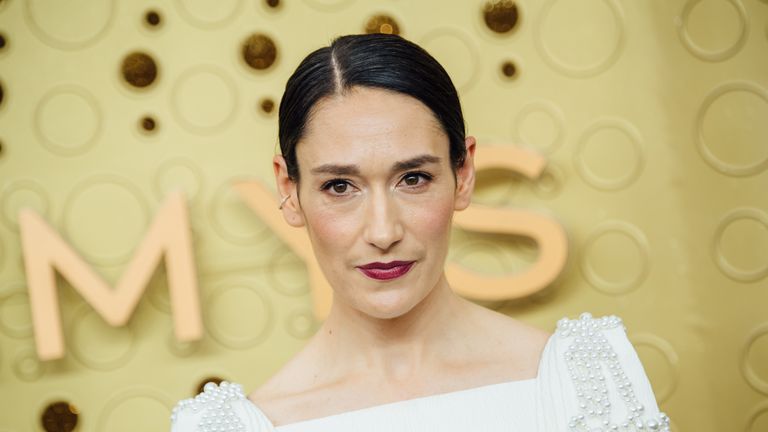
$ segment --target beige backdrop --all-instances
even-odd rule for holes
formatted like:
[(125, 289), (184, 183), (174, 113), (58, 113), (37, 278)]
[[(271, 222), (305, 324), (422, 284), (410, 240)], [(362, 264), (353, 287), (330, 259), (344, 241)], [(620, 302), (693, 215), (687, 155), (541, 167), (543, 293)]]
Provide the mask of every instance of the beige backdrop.
[[(271, 179), (270, 160), (276, 145), (276, 108), (284, 83), (301, 58), (336, 35), (364, 31), (370, 19), (383, 31), (395, 24), (402, 35), (423, 45), (445, 65), (460, 90), (469, 132), (479, 138), (480, 145), (518, 145), (541, 151), (550, 161), (543, 177), (535, 182), (504, 172), (482, 172), (475, 202), (502, 207), (525, 208), (553, 215), (566, 228), (572, 246), (568, 264), (557, 284), (530, 299), (486, 305), (551, 331), (558, 318), (586, 312), (621, 315), (646, 368), (661, 405), (678, 432), (768, 431), (768, 2), (764, 0), (555, 0), (515, 2), (519, 20), (511, 21), (509, 1), (484, 15), (485, 1), (206, 0), (0, 0), (0, 365), (0, 432), (42, 430), (41, 417), (51, 402), (66, 401), (70, 409), (47, 412), (51, 419), (72, 417), (78, 411), (78, 431), (166, 430), (172, 403), (197, 392), (198, 383), (211, 376), (240, 381), (248, 391), (261, 383), (300, 347), (316, 328), (304, 265), (246, 206), (230, 185), (234, 179)], [(65, 359), (42, 363), (35, 356), (17, 221), (18, 210), (28, 206), (39, 212), (108, 280), (116, 282), (164, 197), (179, 186), (188, 194), (206, 329), (205, 339), (195, 345), (174, 342), (163, 269), (158, 271), (127, 328), (110, 328), (65, 280), (59, 280), (67, 350)], [(488, 274), (522, 271), (536, 259), (536, 245), (526, 239), (456, 232), (449, 259)], [(253, 69), (243, 58), (241, 46), (252, 33), (270, 37), (278, 52), (273, 65), (263, 44), (254, 45)], [(126, 75), (120, 70), (128, 54), (141, 52), (155, 60), (155, 77), (145, 55), (128, 59)]]

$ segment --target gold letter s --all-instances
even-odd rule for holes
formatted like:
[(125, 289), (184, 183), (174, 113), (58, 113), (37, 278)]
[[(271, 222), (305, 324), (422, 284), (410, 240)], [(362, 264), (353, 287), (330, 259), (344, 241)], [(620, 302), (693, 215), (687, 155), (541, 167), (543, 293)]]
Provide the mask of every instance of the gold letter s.
[[(540, 253), (536, 262), (525, 272), (503, 277), (494, 277), (484, 276), (468, 270), (455, 263), (449, 263), (446, 269), (446, 276), (456, 292), (464, 296), (480, 300), (503, 300), (523, 297), (543, 289), (557, 277), (565, 266), (568, 246), (566, 233), (561, 225), (549, 217), (528, 211), (512, 209), (496, 209), (473, 204), (465, 210), (456, 214), (454, 220), (458, 226), (469, 231), (496, 233), (517, 234), (533, 238), (538, 245)], [(515, 147), (498, 147), (488, 146), (477, 152), (475, 163), (477, 171), (493, 168), (502, 168), (521, 173), (531, 179), (538, 178), (547, 161), (538, 154)]]

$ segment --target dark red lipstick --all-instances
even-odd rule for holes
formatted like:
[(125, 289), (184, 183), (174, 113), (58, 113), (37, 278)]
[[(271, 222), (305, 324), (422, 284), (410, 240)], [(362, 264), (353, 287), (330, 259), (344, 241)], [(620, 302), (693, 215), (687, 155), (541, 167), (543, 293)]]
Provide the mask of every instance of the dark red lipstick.
[(372, 279), (381, 280), (388, 280), (395, 279), (404, 275), (410, 270), (415, 261), (393, 261), (388, 263), (374, 262), (357, 267), (361, 272)]

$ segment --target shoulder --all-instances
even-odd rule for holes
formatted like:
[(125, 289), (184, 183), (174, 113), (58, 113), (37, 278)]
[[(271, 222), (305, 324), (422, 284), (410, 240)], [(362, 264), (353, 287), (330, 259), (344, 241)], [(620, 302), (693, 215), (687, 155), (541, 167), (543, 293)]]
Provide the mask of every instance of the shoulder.
[(546, 331), (527, 323), (514, 319), (510, 319), (506, 331), (506, 339), (514, 348), (516, 352), (516, 357), (521, 364), (528, 365), (529, 371), (527, 375), (537, 376), (543, 351), (553, 336), (552, 332)]
[(306, 413), (308, 408), (316, 405), (317, 400), (327, 399), (321, 390), (327, 389), (329, 374), (322, 369), (323, 362), (317, 360), (322, 357), (317, 354), (316, 347), (317, 341), (315, 337), (301, 350), (293, 356), (276, 372), (247, 396), (251, 403), (260, 408), (277, 425), (289, 423), (296, 421), (296, 413)]
[(480, 375), (492, 376), (491, 381), (507, 381), (527, 379), (537, 377), (542, 353), (553, 333), (544, 330), (517, 318), (477, 305), (473, 304), (463, 316), (467, 325), (462, 333), (462, 349), (455, 352), (456, 359), (449, 355), (445, 358), (453, 360), (455, 364), (466, 365), (474, 371), (483, 370)]
[(171, 416), (171, 432), (213, 432), (223, 430), (238, 432), (253, 432), (272, 431), (271, 424), (255, 405), (246, 398), (241, 385), (224, 381), (218, 385), (212, 382), (205, 385), (204, 390), (193, 398), (184, 399), (178, 402), (173, 409)]
[(577, 319), (563, 318), (558, 321), (552, 344), (547, 347), (545, 363), (546, 369), (540, 382), (544, 399), (550, 406), (544, 408), (559, 413), (560, 422), (565, 422), (574, 430), (590, 430), (608, 425), (619, 428), (633, 425), (638, 431), (669, 431), (669, 418), (659, 410), (652, 388), (637, 353), (628, 338), (623, 320), (615, 315), (596, 317), (584, 312)]
[(552, 335), (553, 333), (496, 311), (491, 310), (480, 306), (475, 307), (476, 313), (472, 320), (481, 323), (479, 331), (489, 339), (498, 341), (499, 345), (517, 349), (522, 349), (529, 354), (531, 358), (538, 359), (542, 350)]

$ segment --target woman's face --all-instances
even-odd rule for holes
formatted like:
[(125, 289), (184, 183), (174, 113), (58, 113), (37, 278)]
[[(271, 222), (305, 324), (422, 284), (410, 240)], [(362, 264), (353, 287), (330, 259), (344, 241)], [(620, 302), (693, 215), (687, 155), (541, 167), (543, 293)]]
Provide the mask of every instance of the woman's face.
[(408, 96), (379, 89), (356, 87), (346, 94), (323, 99), (316, 105), (304, 135), (296, 149), (300, 178), (299, 186), (288, 180), (282, 156), (276, 156), (275, 166), (281, 193), (292, 197), (284, 208), (285, 219), (294, 226), (306, 226), (318, 262), (334, 291), (334, 302), (341, 302), (363, 313), (379, 318), (392, 318), (405, 314), (421, 301), (443, 278), (443, 270), (448, 248), (453, 211), (467, 208), (474, 183), (474, 138), (467, 137), (467, 161), (454, 176), (449, 155), (449, 140), (431, 111), (419, 101)]

